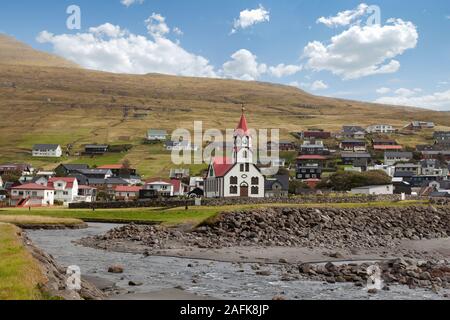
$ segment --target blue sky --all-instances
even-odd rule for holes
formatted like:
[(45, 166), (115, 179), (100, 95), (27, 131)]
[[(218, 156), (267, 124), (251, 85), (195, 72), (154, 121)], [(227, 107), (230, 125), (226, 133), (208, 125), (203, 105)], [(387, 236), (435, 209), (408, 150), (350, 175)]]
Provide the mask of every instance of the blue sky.
[[(218, 77), (265, 81), (294, 85), (314, 94), (369, 101), (411, 105), (440, 110), (450, 110), (450, 2), (446, 0), (416, 1), (390, 0), (367, 2), (347, 0), (335, 1), (300, 0), (219, 1), (207, 0), (146, 0), (126, 6), (120, 0), (74, 1), (49, 0), (33, 1), (2, 2), (0, 13), (0, 31), (14, 36), (38, 49), (54, 52), (89, 68), (115, 72), (138, 73), (158, 72), (171, 74)], [(81, 30), (70, 30), (66, 28), (67, 7), (74, 4), (81, 8)], [(373, 5), (379, 6), (381, 15), (381, 25), (367, 25), (366, 21), (374, 13), (366, 8)], [(388, 22), (391, 18), (402, 19)]]

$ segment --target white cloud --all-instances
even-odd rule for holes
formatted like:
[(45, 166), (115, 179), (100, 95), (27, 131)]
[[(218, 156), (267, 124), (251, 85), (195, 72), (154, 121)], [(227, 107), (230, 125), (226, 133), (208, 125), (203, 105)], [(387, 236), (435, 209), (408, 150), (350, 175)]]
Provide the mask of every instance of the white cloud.
[(259, 64), (257, 61), (257, 57), (249, 51), (245, 49), (242, 49), (237, 51), (231, 56), (232, 60), (224, 63), (223, 66), (223, 75), (226, 77), (235, 79), (251, 81), (257, 79), (261, 76), (266, 73), (268, 69), (266, 64)]
[(435, 93), (427, 95), (419, 95), (420, 89), (409, 90), (403, 88), (396, 91), (396, 96), (388, 96), (379, 98), (375, 102), (384, 104), (393, 105), (411, 106), (424, 108), (438, 110), (450, 111), (450, 90)]
[(326, 83), (321, 80), (318, 80), (313, 82), (310, 87), (311, 90), (315, 91), (322, 90), (330, 88), (329, 87)]
[(371, 25), (363, 26), (355, 25), (340, 34), (333, 37), (330, 44), (324, 44), (318, 41), (310, 42), (304, 49), (303, 57), (307, 59), (306, 67), (315, 71), (329, 71), (336, 75), (341, 76), (344, 80), (355, 79), (371, 75), (393, 73), (398, 71), (400, 67), (400, 63), (393, 58), (404, 53), (405, 51), (416, 47), (418, 40), (418, 33), (416, 27), (413, 23), (404, 21), (400, 19), (390, 19), (386, 25)]
[(287, 76), (293, 75), (301, 71), (302, 70), (302, 66), (296, 65), (292, 65), (278, 64), (280, 65), (270, 67), (269, 70), (271, 74), (275, 77), (280, 78)]
[(173, 33), (179, 36), (185, 35), (184, 34), (184, 33), (180, 28), (176, 27), (172, 29)]
[(379, 94), (386, 94), (391, 92), (391, 89), (386, 87), (382, 87), (378, 89), (375, 91)]
[(270, 21), (270, 12), (261, 5), (260, 4), (259, 8), (251, 10), (247, 9), (240, 12), (239, 18), (234, 20), (234, 28), (232, 29), (232, 33), (236, 32), (240, 29), (245, 29), (252, 26), (256, 24)]
[(326, 18), (322, 17), (317, 20), (316, 23), (322, 23), (328, 27), (332, 27), (345, 26), (349, 25), (359, 18), (366, 14), (369, 7), (367, 4), (362, 3), (358, 7), (353, 10), (349, 10), (340, 12), (335, 16)]
[(145, 1), (143, 0), (121, 0), (121, 3), (127, 7), (128, 7), (134, 4), (141, 4)]
[(161, 14), (153, 13), (149, 18), (145, 20), (146, 26), (149, 34), (154, 37), (162, 37), (169, 33), (170, 33), (170, 29), (167, 24), (166, 25), (165, 18)]
[(165, 24), (163, 17), (154, 16), (148, 23), (149, 29), (153, 39), (130, 33), (108, 23), (94, 28), (90, 28), (88, 32), (75, 34), (64, 34), (56, 35), (43, 30), (38, 36), (36, 41), (52, 44), (54, 52), (86, 68), (110, 72), (139, 74), (154, 73), (160, 73), (185, 76), (216, 77), (216, 73), (213, 66), (204, 57), (188, 52), (178, 44), (163, 36), (168, 32), (160, 25)]

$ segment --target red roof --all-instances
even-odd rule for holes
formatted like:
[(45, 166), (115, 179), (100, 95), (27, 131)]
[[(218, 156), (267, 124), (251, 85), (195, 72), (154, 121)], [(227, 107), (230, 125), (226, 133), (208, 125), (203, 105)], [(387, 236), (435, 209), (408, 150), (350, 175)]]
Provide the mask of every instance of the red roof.
[(215, 158), (213, 161), (213, 166), (216, 178), (217, 177), (223, 177), (227, 172), (232, 169), (234, 165), (229, 157), (224, 157), (222, 158)]
[(302, 155), (298, 157), (297, 160), (327, 160), (327, 158), (323, 156), (319, 155)]
[(140, 186), (117, 186), (115, 189), (116, 192), (138, 192), (143, 188)]
[(55, 178), (50, 178), (48, 181), (48, 186), (52, 188), (54, 188), (54, 183), (60, 181), (66, 182), (66, 189), (72, 189), (76, 179), (77, 178), (61, 177), (53, 177)]
[(243, 112), (239, 123), (235, 131), (235, 135), (247, 135), (249, 130), (247, 120), (244, 113)]
[(402, 146), (398, 145), (374, 145), (374, 149), (377, 150), (402, 150), (403, 148)]
[(174, 187), (174, 191), (175, 193), (179, 193), (181, 190), (181, 185), (182, 185), (180, 180), (172, 179), (171, 182)]
[(11, 189), (18, 190), (54, 190), (52, 187), (48, 186), (44, 186), (39, 184), (33, 183), (28, 183), (30, 184), (26, 184), (14, 187)]
[(155, 178), (151, 178), (151, 179), (146, 180), (146, 184), (148, 184), (158, 182), (163, 182), (168, 184), (172, 184), (172, 181), (168, 179)]
[(106, 169), (113, 170), (122, 169), (124, 168), (123, 164), (114, 164), (112, 165), (105, 165), (97, 167), (97, 169)]

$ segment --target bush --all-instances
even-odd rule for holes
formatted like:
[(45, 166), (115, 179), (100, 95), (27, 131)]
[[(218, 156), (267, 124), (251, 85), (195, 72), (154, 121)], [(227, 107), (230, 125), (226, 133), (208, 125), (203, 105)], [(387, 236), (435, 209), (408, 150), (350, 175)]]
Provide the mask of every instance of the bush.
[(392, 178), (382, 171), (370, 171), (361, 173), (353, 172), (340, 172), (332, 175), (326, 182), (324, 180), (320, 187), (332, 189), (336, 191), (348, 191), (354, 188), (366, 186), (371, 185), (384, 185), (392, 183)]

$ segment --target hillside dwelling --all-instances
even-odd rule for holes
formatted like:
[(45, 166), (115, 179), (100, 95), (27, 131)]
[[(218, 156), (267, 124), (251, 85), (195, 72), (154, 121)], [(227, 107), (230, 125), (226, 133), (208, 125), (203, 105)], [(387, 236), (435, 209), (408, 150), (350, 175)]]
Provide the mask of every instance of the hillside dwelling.
[(450, 142), (450, 131), (435, 131), (433, 135), (433, 139), (434, 139), (436, 144), (449, 144)]
[(375, 166), (371, 166), (367, 167), (367, 171), (381, 171), (385, 172), (388, 176), (393, 177), (394, 177), (395, 173), (395, 166), (379, 165), (373, 165)]
[(348, 139), (350, 140), (345, 140), (340, 143), (340, 148), (342, 151), (353, 152), (364, 152), (367, 150), (366, 143), (364, 140), (359, 140), (351, 139), (353, 140)]
[(396, 174), (400, 172), (408, 172), (413, 174), (411, 175), (419, 175), (421, 166), (417, 164), (411, 163), (397, 163), (395, 166), (395, 172)]
[(295, 151), (296, 149), (295, 143), (286, 140), (282, 140), (277, 143), (272, 141), (268, 142), (267, 150), (276, 150), (278, 149), (280, 151)]
[(297, 158), (296, 173), (296, 179), (300, 180), (317, 179), (321, 179), (324, 163), (327, 159), (326, 157), (319, 155), (302, 155)]
[(33, 175), (33, 174), (35, 170), (30, 164), (2, 164), (4, 165), (0, 165), (0, 175), (4, 175), (13, 172), (20, 172), (22, 176), (27, 175)]
[(67, 176), (71, 174), (77, 174), (79, 170), (89, 169), (89, 166), (86, 164), (61, 164), (56, 167), (54, 171), (55, 171), (56, 175), (61, 176)]
[(116, 186), (114, 190), (114, 199), (117, 201), (135, 201), (139, 199), (140, 190), (144, 188), (140, 186)]
[(41, 157), (58, 158), (62, 156), (62, 150), (60, 145), (54, 144), (37, 144), (33, 146), (32, 152), (32, 156), (35, 157)]
[(388, 151), (390, 152), (385, 152), (384, 159), (384, 164), (387, 165), (394, 165), (400, 162), (408, 162), (413, 159), (413, 153), (411, 152), (394, 152)]
[(90, 179), (106, 179), (114, 176), (111, 170), (107, 169), (81, 169), (76, 172), (84, 176), (89, 180)]
[(437, 150), (435, 151), (422, 151), (422, 155), (423, 159), (434, 159), (441, 160), (450, 161), (450, 151), (442, 150)]
[(78, 193), (77, 197), (74, 198), (75, 202), (82, 202), (91, 203), (96, 201), (97, 199), (97, 190), (95, 187), (84, 185), (79, 185), (78, 188)]
[(306, 140), (313, 139), (319, 139), (323, 140), (330, 139), (331, 137), (331, 132), (326, 131), (319, 129), (310, 129), (299, 134), (301, 138)]
[(364, 131), (359, 131), (355, 132), (351, 138), (359, 140), (365, 139), (366, 135), (366, 132)]
[(54, 200), (63, 202), (65, 206), (66, 205), (75, 202), (75, 199), (78, 195), (78, 182), (76, 178), (59, 177), (49, 178), (47, 186), (54, 190)]
[(166, 141), (169, 135), (168, 134), (166, 130), (165, 130), (152, 129), (148, 130), (146, 137), (147, 141), (153, 142), (157, 142)]
[(440, 181), (444, 180), (442, 177), (434, 176), (435, 175), (431, 176), (419, 175), (421, 176), (414, 176), (412, 177), (408, 180), (413, 188), (419, 188), (424, 186), (424, 185), (434, 181)]
[(434, 175), (444, 177), (448, 177), (449, 175), (449, 168), (447, 164), (435, 159), (425, 159), (420, 161), (420, 174), (423, 175)]
[(344, 125), (342, 129), (342, 136), (346, 138), (353, 138), (356, 132), (365, 132), (365, 129), (360, 126), (350, 125)]
[(193, 151), (198, 151), (199, 149), (200, 148), (196, 145), (187, 141), (169, 141), (165, 142), (165, 147), (167, 151), (188, 151), (186, 152)]
[(371, 155), (369, 153), (365, 152), (342, 152), (341, 154), (341, 158), (343, 165), (351, 165), (354, 167), (367, 168), (369, 163), (371, 159)]
[(268, 198), (285, 198), (289, 196), (289, 176), (287, 175), (278, 175), (271, 177), (267, 177), (265, 181), (265, 197)]
[(305, 140), (301, 146), (300, 147), (300, 154), (305, 155), (329, 155), (330, 153), (329, 149), (327, 149), (324, 145), (323, 141), (320, 141), (312, 139), (310, 140)]
[(113, 177), (109, 177), (107, 178), (89, 178), (88, 181), (88, 185), (96, 188), (99, 190), (107, 191), (110, 195), (113, 192), (116, 186), (126, 186), (128, 185), (127, 181), (121, 178)]
[(208, 169), (207, 177), (205, 183), (205, 197), (210, 198), (228, 198), (232, 197), (253, 198), (264, 198), (265, 194), (265, 178), (255, 163), (253, 156), (253, 141), (243, 109), (240, 121), (234, 133), (234, 149), (232, 158), (225, 157), (213, 159)]
[(414, 121), (404, 127), (405, 130), (418, 131), (425, 129), (433, 129), (435, 126), (436, 125), (432, 122), (418, 121)]
[(44, 177), (48, 179), (49, 179), (56, 176), (56, 173), (53, 171), (39, 171), (36, 173), (36, 177)]
[(108, 152), (109, 146), (107, 145), (100, 145), (93, 144), (89, 145), (86, 145), (84, 149), (84, 154), (87, 155), (102, 155)]
[(48, 184), (48, 182), (51, 177), (43, 176), (35, 176), (37, 177), (33, 177), (33, 179), (29, 182), (45, 186), (49, 185)]
[(137, 170), (133, 168), (129, 167), (128, 168), (123, 164), (115, 164), (111, 165), (104, 165), (97, 167), (97, 169), (104, 170), (109, 170), (112, 172), (112, 176), (117, 177), (127, 178), (131, 176), (136, 176), (137, 172)]
[(367, 133), (372, 134), (377, 134), (375, 133), (382, 134), (391, 134), (396, 132), (395, 128), (391, 125), (383, 124), (376, 124), (378, 125), (373, 125), (369, 126), (366, 130)]
[(175, 187), (171, 180), (166, 179), (154, 178), (149, 180), (148, 180), (143, 187), (143, 190), (147, 190), (152, 192), (152, 196), (153, 195), (157, 197), (173, 197), (175, 194)]
[(392, 195), (394, 192), (394, 187), (391, 183), (391, 185), (382, 185), (366, 186), (357, 188), (353, 188), (350, 193), (352, 194), (359, 195)]
[(187, 179), (190, 177), (190, 169), (176, 168), (170, 170), (169, 178), (178, 180)]
[(17, 207), (37, 207), (54, 206), (54, 191), (51, 187), (30, 183), (25, 185), (16, 186), (11, 188), (10, 197), (10, 205)]

